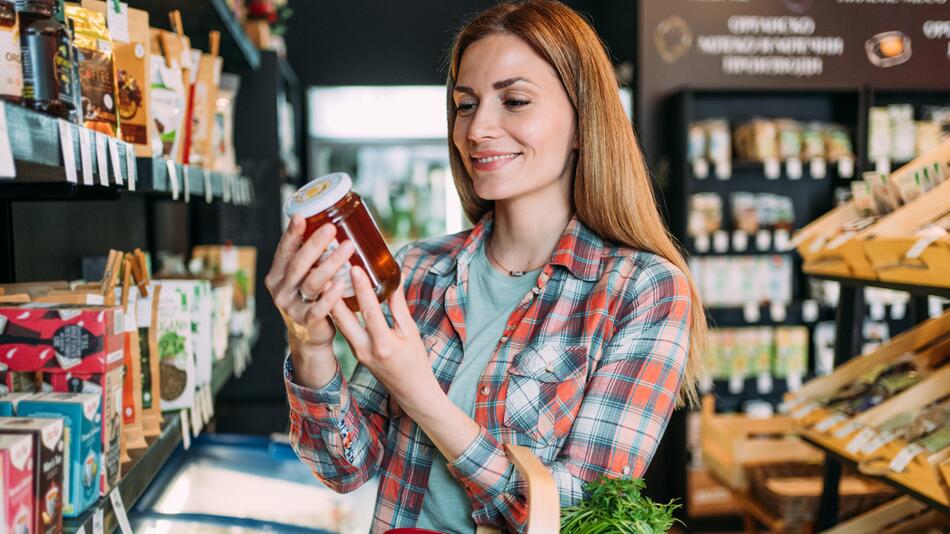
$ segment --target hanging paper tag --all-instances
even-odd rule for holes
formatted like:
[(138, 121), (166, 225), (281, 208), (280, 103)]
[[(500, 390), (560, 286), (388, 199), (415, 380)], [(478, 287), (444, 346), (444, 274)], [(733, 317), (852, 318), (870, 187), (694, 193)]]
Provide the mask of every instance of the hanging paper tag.
[(782, 302), (772, 302), (769, 307), (769, 311), (772, 321), (780, 323), (785, 321), (787, 317), (787, 305)]
[(109, 149), (113, 171), (114, 178), (117, 185), (124, 186), (124, 179), (122, 174), (121, 163), (117, 139), (113, 137), (108, 137)]
[(205, 168), (203, 171), (203, 184), (204, 190), (205, 200), (207, 204), (211, 204), (213, 199), (213, 191), (211, 179), (211, 174), (209, 169)]
[(715, 164), (715, 171), (716, 177), (720, 180), (727, 180), (731, 178), (732, 172), (731, 162), (727, 160), (717, 161)]
[(127, 170), (128, 186), (129, 191), (136, 191), (137, 169), (134, 148), (132, 144), (125, 144), (125, 149)]
[(762, 251), (767, 251), (771, 247), (772, 235), (770, 231), (763, 229), (761, 229), (756, 232), (756, 246), (757, 250)]
[(110, 498), (114, 512), (122, 534), (133, 534), (133, 531), (131, 527), (123, 501), (118, 488), (115, 488), (110, 494)]
[(80, 147), (80, 153), (84, 185), (94, 185), (93, 170), (93, 162), (90, 145), (91, 141), (90, 136), (90, 131), (85, 128), (79, 127)]
[(870, 305), (869, 315), (872, 321), (882, 321), (886, 316), (886, 310), (884, 302), (872, 302)]
[(748, 302), (743, 305), (743, 316), (745, 321), (749, 323), (757, 323), (761, 318), (761, 313), (759, 304), (755, 302)]
[(775, 158), (770, 158), (764, 161), (764, 173), (766, 178), (770, 180), (775, 180), (779, 178), (781, 173), (781, 169), (779, 160)]
[(896, 320), (902, 320), (906, 315), (906, 303), (901, 301), (892, 303), (890, 309), (890, 315), (891, 319)]
[(191, 423), (193, 431), (193, 436), (198, 437), (202, 429), (202, 417), (200, 413), (200, 404), (196, 402), (192, 404), (191, 413)]
[(889, 466), (890, 470), (899, 473), (903, 472), (913, 459), (919, 454), (925, 451), (923, 447), (916, 443), (912, 443), (903, 448), (893, 459)]
[(716, 253), (724, 253), (728, 251), (729, 245), (729, 236), (727, 232), (723, 230), (717, 230), (713, 235), (713, 247)]
[(704, 158), (698, 158), (692, 161), (692, 168), (693, 176), (697, 179), (702, 180), (707, 178), (709, 173), (709, 165), (708, 161)]
[(853, 177), (854, 173), (854, 159), (850, 158), (840, 158), (837, 163), (838, 169), (838, 173), (841, 178), (849, 179)]
[(166, 166), (168, 177), (169, 182), (171, 187), (172, 199), (177, 201), (179, 197), (179, 185), (177, 175), (177, 170), (174, 161), (170, 160), (166, 160)]
[(104, 534), (104, 512), (102, 508), (98, 508), (94, 513), (93, 518), (93, 527), (92, 525), (93, 534)]
[(695, 248), (698, 253), (706, 253), (709, 251), (711, 242), (710, 241), (710, 236), (707, 234), (702, 234), (697, 236), (696, 235), (694, 244)]
[(739, 252), (744, 252), (748, 247), (748, 243), (749, 237), (747, 233), (741, 230), (735, 230), (732, 235), (732, 246), (734, 251)]
[(231, 203), (230, 175), (222, 175), (222, 198), (225, 203)]
[(129, 26), (128, 5), (124, 2), (119, 4), (120, 8), (118, 14), (114, 8), (107, 8), (107, 23), (111, 39), (115, 42), (130, 43)]
[(184, 199), (185, 203), (190, 203), (190, 169), (188, 165), (183, 165), (182, 171), (183, 181), (183, 185)]
[(12, 179), (16, 177), (16, 170), (9, 135), (6, 117), (6, 105), (0, 102), (0, 178), (7, 178)]
[(881, 433), (863, 447), (861, 453), (868, 455), (872, 454), (889, 443), (896, 439), (896, 435), (888, 431), (886, 431)]
[(773, 239), (776, 250), (782, 252), (790, 250), (789, 235), (787, 230), (783, 229), (775, 230)]
[(804, 322), (811, 323), (816, 322), (819, 317), (819, 306), (816, 300), (811, 299), (807, 299), (802, 302), (802, 317)]
[(801, 419), (812, 413), (820, 407), (819, 403), (811, 402), (797, 409), (792, 413), (792, 417), (796, 419)]
[(758, 393), (763, 394), (767, 394), (771, 393), (774, 387), (773, 378), (771, 372), (767, 371), (762, 371), (757, 376), (757, 389)]
[(801, 160), (798, 158), (789, 158), (786, 162), (786, 173), (790, 180), (798, 180), (802, 178), (803, 174), (803, 166)]
[(190, 448), (191, 442), (191, 437), (189, 421), (190, 421), (190, 417), (187, 409), (180, 409), (180, 424), (182, 433), (183, 445), (184, 449), (187, 450)]
[(809, 174), (815, 179), (824, 179), (827, 174), (827, 167), (826, 162), (824, 158), (814, 158), (810, 160), (809, 169)]
[(861, 424), (853, 420), (835, 430), (833, 434), (835, 438), (842, 439), (850, 435), (856, 431), (861, 428)]
[(731, 394), (737, 395), (741, 393), (744, 389), (744, 377), (741, 375), (735, 374), (730, 377), (728, 388)]
[(109, 184), (108, 155), (107, 146), (107, 142), (104, 134), (98, 133), (94, 133), (95, 137), (95, 141), (97, 158), (97, 165), (100, 185), (107, 187)]
[(846, 445), (845, 450), (850, 454), (854, 455), (863, 450), (868, 443), (875, 438), (876, 434), (871, 428), (865, 428), (859, 433)]
[(60, 142), (66, 176), (67, 181), (71, 183), (78, 183), (77, 171), (76, 166), (72, 131), (72, 127), (70, 123), (62, 119), (58, 119), (59, 132)]
[(818, 431), (825, 432), (839, 423), (847, 419), (846, 415), (842, 413), (836, 413), (823, 419), (816, 424), (814, 428)]
[(943, 301), (940, 297), (930, 296), (928, 298), (928, 314), (929, 318), (933, 318), (943, 314)]

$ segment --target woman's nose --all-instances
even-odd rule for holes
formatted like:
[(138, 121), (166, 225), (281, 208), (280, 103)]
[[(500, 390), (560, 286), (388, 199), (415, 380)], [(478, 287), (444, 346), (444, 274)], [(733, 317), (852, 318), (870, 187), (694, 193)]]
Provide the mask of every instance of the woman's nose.
[(487, 106), (477, 108), (470, 121), (467, 132), (468, 140), (476, 144), (487, 139), (492, 139), (496, 138), (499, 130), (497, 114)]

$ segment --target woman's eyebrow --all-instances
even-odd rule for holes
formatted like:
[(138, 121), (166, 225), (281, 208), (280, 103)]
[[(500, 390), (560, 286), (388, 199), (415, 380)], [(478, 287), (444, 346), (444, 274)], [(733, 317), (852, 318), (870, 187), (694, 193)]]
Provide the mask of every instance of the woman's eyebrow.
[[(515, 83), (521, 81), (529, 83), (533, 85), (538, 85), (528, 79), (523, 77), (514, 77), (494, 82), (492, 85), (493, 89), (500, 90), (509, 87)], [(475, 91), (471, 88), (466, 86), (456, 86), (453, 91), (463, 93), (474, 95)]]

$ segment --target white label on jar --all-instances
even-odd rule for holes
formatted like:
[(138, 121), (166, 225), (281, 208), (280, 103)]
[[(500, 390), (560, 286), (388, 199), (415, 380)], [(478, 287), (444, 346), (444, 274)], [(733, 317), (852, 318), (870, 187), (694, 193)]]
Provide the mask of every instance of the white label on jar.
[(0, 57), (3, 67), (0, 71), (0, 94), (13, 96), (18, 98), (22, 96), (23, 88), (23, 80), (20, 41), (18, 26), (14, 26), (0, 30)]
[[(333, 278), (334, 281), (341, 281), (344, 285), (343, 298), (350, 298), (355, 296), (355, 291), (352, 285), (352, 282), (350, 274), (352, 267), (349, 261), (346, 261), (335, 274)], [(327, 260), (332, 253), (340, 246), (340, 243), (335, 239), (329, 243), (326, 251), (321, 256), (319, 261), (321, 262)]]

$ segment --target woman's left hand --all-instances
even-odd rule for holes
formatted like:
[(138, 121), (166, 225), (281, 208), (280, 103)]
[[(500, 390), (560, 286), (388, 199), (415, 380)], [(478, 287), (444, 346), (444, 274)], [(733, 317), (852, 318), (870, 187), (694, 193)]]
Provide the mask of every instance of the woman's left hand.
[(348, 308), (342, 299), (337, 301), (331, 313), (336, 325), (348, 341), (358, 361), (370, 370), (409, 415), (411, 407), (423, 404), (422, 397), (430, 388), (421, 386), (436, 384), (428, 358), (426, 349), (407, 304), (401, 283), (388, 300), (394, 325), (390, 328), (366, 273), (360, 267), (352, 267), (351, 277), (356, 296), (365, 324), (365, 329), (360, 323), (355, 313)]

